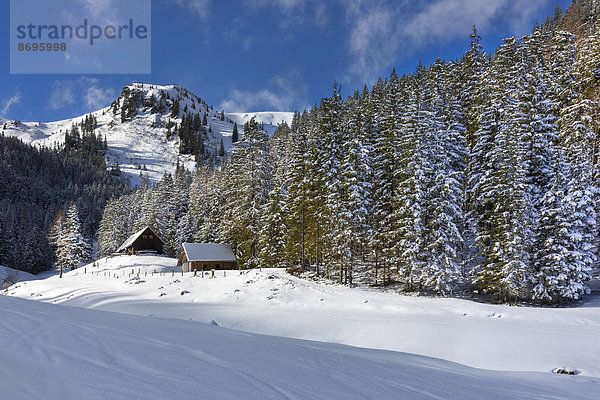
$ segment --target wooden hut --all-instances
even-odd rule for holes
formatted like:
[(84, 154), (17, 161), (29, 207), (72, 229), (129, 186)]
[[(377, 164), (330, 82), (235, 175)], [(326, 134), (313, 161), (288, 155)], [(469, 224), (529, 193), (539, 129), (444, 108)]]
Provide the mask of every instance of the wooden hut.
[(178, 263), (183, 267), (183, 272), (187, 272), (211, 270), (226, 270), (237, 269), (237, 260), (230, 246), (225, 244), (209, 243), (183, 243)]
[(163, 254), (163, 248), (164, 242), (149, 226), (132, 235), (121, 245), (117, 251), (117, 253), (123, 253), (131, 255), (140, 254)]

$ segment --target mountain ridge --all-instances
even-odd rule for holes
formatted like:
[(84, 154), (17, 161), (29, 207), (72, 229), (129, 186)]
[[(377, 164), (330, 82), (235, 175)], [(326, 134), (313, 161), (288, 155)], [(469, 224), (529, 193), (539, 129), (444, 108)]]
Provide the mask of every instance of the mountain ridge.
[(0, 119), (3, 135), (16, 137), (28, 144), (36, 146), (59, 147), (65, 143), (65, 134), (76, 126), (82, 126), (86, 117), (93, 117), (97, 122), (93, 132), (106, 141), (107, 147), (105, 158), (108, 169), (121, 172), (134, 185), (138, 185), (144, 177), (153, 182), (159, 180), (164, 173), (173, 173), (179, 165), (191, 170), (200, 162), (218, 166), (232, 149), (232, 133), (237, 122), (239, 136), (243, 138), (243, 123), (253, 117), (264, 126), (266, 131), (272, 134), (276, 128), (275, 122), (290, 121), (294, 113), (278, 112), (228, 113), (215, 109), (183, 86), (175, 85), (160, 85), (144, 83), (133, 83), (123, 88), (119, 97), (109, 106), (77, 117), (51, 122), (25, 122), (17, 120)]

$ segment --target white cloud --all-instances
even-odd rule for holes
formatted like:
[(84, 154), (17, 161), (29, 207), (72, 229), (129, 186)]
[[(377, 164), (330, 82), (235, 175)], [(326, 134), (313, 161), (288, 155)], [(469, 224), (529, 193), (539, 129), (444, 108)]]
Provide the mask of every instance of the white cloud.
[(89, 110), (97, 110), (107, 106), (116, 98), (114, 90), (110, 88), (103, 88), (92, 86), (87, 89), (84, 95), (84, 99)]
[(21, 94), (19, 91), (15, 91), (17, 92), (11, 97), (7, 100), (5, 101), (1, 111), (0, 112), (0, 116), (1, 118), (5, 118), (11, 107), (15, 105), (20, 103), (21, 99)]
[(347, 21), (351, 27), (348, 42), (349, 50), (353, 60), (349, 73), (352, 77), (368, 81), (381, 74), (383, 70), (389, 68), (400, 52), (409, 53), (414, 50), (423, 48), (434, 43), (441, 43), (468, 36), (472, 25), (476, 25), (481, 32), (490, 27), (499, 20), (508, 21), (510, 31), (506, 35), (523, 35), (531, 29), (531, 20), (551, 0), (433, 0), (421, 2), (374, 0), (358, 0), (344, 3)]
[(82, 112), (87, 112), (94, 111), (107, 106), (116, 98), (116, 92), (111, 88), (102, 87), (99, 79), (93, 78), (82, 77), (75, 80), (62, 80), (56, 81), (51, 84), (51, 92), (45, 108), (53, 110), (57, 110), (77, 104), (81, 104), (85, 105), (85, 109), (81, 109)]
[(230, 89), (227, 99), (220, 103), (220, 108), (228, 112), (272, 111), (290, 111), (307, 108), (307, 104), (298, 104), (299, 99), (305, 95), (307, 89), (305, 85), (301, 83), (300, 74), (296, 71), (292, 71), (285, 76), (275, 76), (269, 80), (269, 88), (262, 89), (257, 91), (243, 91), (236, 88)]
[[(77, 0), (82, 6), (86, 13), (85, 17), (92, 17), (96, 24), (115, 24), (120, 21), (124, 16), (121, 14), (126, 10), (132, 12), (133, 10), (131, 6), (127, 5), (120, 0)], [(74, 10), (66, 10), (62, 11), (63, 17), (70, 16), (70, 23), (73, 19), (77, 20), (82, 17), (81, 10), (78, 9)], [(73, 18), (73, 12), (75, 12), (77, 18)], [(147, 4), (151, 4), (149, 0)], [(130, 16), (135, 17), (135, 14)]]
[(274, 111), (289, 110), (288, 106), (289, 102), (277, 94), (270, 90), (266, 89), (254, 92), (244, 91), (234, 88), (230, 90), (229, 98), (221, 103), (221, 109), (226, 110), (229, 112), (240, 112), (255, 111), (264, 109), (270, 111)]
[[(263, 8), (269, 8), (276, 9), (279, 18), (275, 23), (281, 28), (287, 30), (294, 30), (299, 24), (313, 24), (318, 27), (325, 27), (329, 22), (328, 9), (325, 1), (314, 0), (245, 0), (245, 6), (250, 9), (255, 10), (259, 10)], [(290, 38), (289, 31), (287, 37)]]
[(531, 21), (534, 19), (542, 19), (543, 15), (540, 13), (544, 6), (546, 6), (551, 3), (551, 0), (514, 0), (509, 3), (511, 5), (509, 21), (510, 21), (510, 29), (512, 34), (518, 36), (530, 33), (532, 28)]
[(88, 12), (90, 12), (93, 17), (97, 18), (105, 15), (110, 13), (113, 8), (114, 8), (112, 3), (116, 0), (78, 0), (78, 2), (84, 6)]
[(474, 24), (484, 30), (500, 17), (509, 22), (511, 32), (507, 32), (507, 35), (519, 35), (531, 30), (530, 21), (534, 15), (538, 15), (541, 8), (549, 3), (549, 0), (438, 0), (431, 3), (408, 21), (403, 24), (401, 31), (403, 36), (412, 40), (419, 46), (435, 40), (445, 40), (463, 36), (468, 29)]
[(74, 86), (72, 82), (68, 81), (56, 81), (52, 84), (52, 88), (49, 99), (47, 103), (47, 108), (54, 110), (58, 110), (75, 103), (75, 99)]
[(266, 6), (277, 6), (286, 11), (289, 11), (295, 9), (304, 7), (306, 0), (246, 0), (246, 6), (253, 8), (258, 8)]
[(210, 0), (169, 0), (174, 2), (181, 7), (183, 7), (199, 16), (205, 20), (210, 14)]
[(325, 4), (323, 3), (316, 3), (314, 6), (314, 21), (317, 26), (323, 27), (327, 25), (329, 21), (329, 19), (327, 13), (327, 8)]
[(374, 6), (370, 4), (364, 7), (363, 4), (356, 4), (348, 10), (349, 15), (352, 25), (349, 38), (349, 48), (353, 61), (350, 74), (369, 81), (396, 57), (401, 41), (398, 29), (398, 10), (380, 5)]

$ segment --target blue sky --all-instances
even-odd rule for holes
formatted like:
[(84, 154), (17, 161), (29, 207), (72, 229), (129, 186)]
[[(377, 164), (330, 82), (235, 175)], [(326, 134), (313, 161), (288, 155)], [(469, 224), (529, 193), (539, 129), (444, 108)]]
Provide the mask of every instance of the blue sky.
[[(424, 1), (346, 0), (315, 1), (309, 0), (251, 0), (229, 1), (207, 0), (152, 0), (152, 75), (10, 75), (9, 70), (9, 1), (1, 1), (0, 10), (6, 23), (0, 41), (5, 56), (0, 58), (0, 117), (32, 121), (51, 121), (72, 117), (107, 106), (118, 96), (122, 87), (132, 82), (183, 85), (218, 109), (229, 111), (291, 111), (311, 106), (330, 93), (334, 80), (341, 84), (343, 94), (348, 95), (381, 77), (388, 76), (394, 66), (400, 74), (413, 72), (420, 59), (427, 65), (438, 57), (449, 60), (460, 57), (467, 48), (472, 25), (477, 24), (486, 51), (493, 51), (505, 36), (529, 34), (533, 24), (552, 14), (557, 3), (565, 10), (572, 0), (428, 0)], [(108, 3), (122, 0), (77, 0), (89, 3)]]

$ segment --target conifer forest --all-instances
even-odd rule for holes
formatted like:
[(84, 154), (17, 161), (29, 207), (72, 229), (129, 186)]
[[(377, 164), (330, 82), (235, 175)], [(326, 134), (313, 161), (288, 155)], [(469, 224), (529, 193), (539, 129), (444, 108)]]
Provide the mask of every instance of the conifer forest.
[[(573, 6), (569, 13), (558, 12), (524, 37), (507, 39), (492, 53), (485, 53), (475, 26), (462, 59), (419, 65), (412, 74), (400, 76), (395, 72), (358, 92), (343, 94), (343, 87), (334, 83), (331, 93), (311, 109), (295, 113), (292, 124), (281, 124), (270, 137), (254, 119), (247, 123), (230, 153), (216, 167), (199, 161), (195, 172), (179, 167), (174, 175), (165, 174), (159, 182), (144, 181), (135, 190), (111, 176), (102, 162), (86, 156), (91, 151), (102, 151), (102, 138), (96, 138), (96, 145), (70, 145), (65, 148), (36, 150), (2, 137), (0, 144), (0, 263), (36, 272), (63, 258), (65, 245), (84, 258), (92, 256), (91, 245), (97, 241), (97, 256), (109, 256), (133, 233), (149, 225), (166, 240), (166, 253), (177, 258), (182, 242), (223, 242), (232, 246), (243, 269), (278, 267), (348, 285), (360, 280), (382, 287), (394, 285), (403, 291), (445, 296), (476, 294), (490, 301), (509, 303), (562, 304), (580, 299), (588, 293), (587, 283), (598, 266), (600, 104), (600, 24), (591, 21), (568, 30), (578, 8)], [(41, 243), (40, 254), (28, 254), (30, 241)], [(196, 152), (196, 144), (185, 142), (185, 152)], [(28, 170), (7, 171), (11, 165), (28, 166)], [(48, 165), (61, 165), (60, 174)], [(30, 193), (31, 186), (46, 189)], [(188, 126), (202, 122), (189, 119)]]

